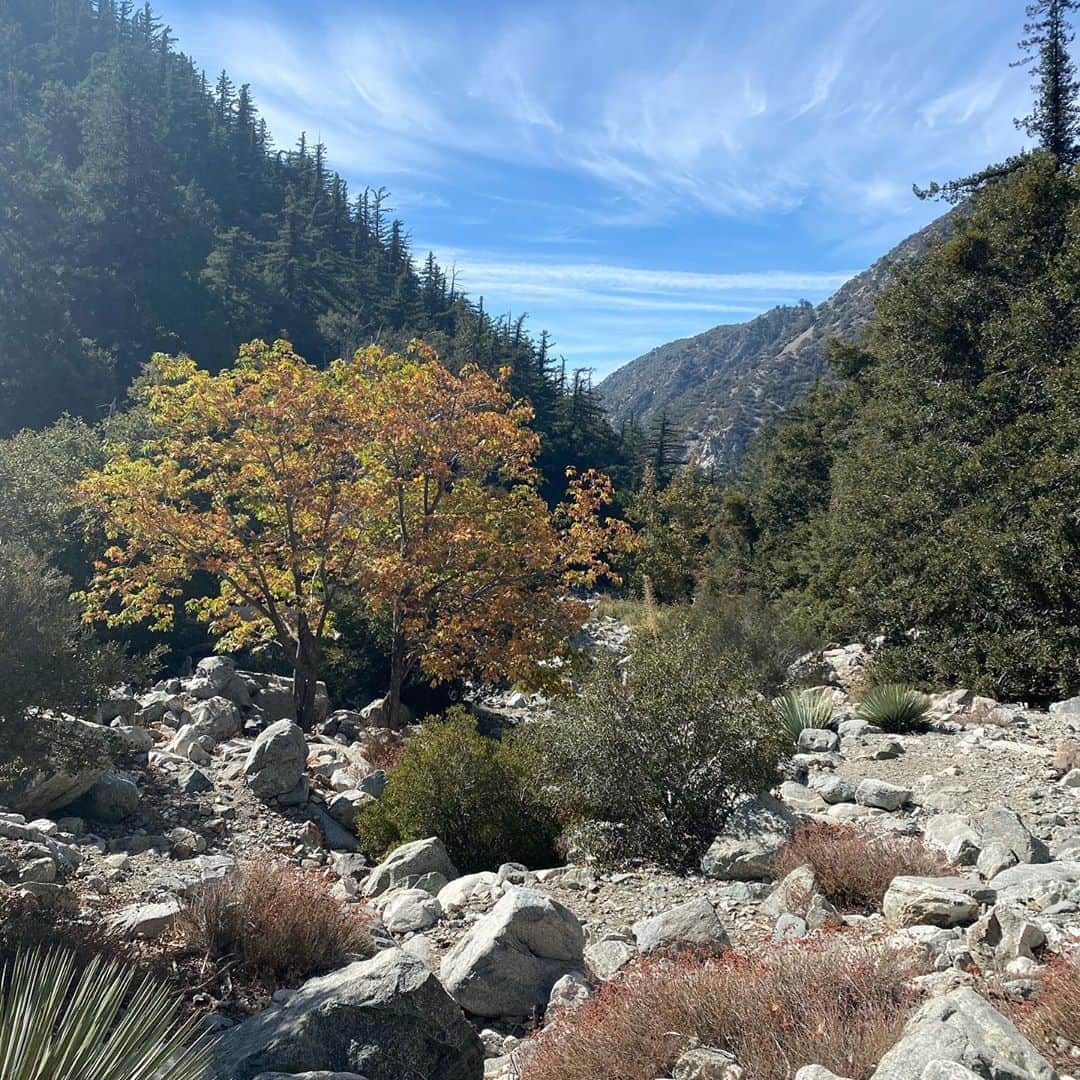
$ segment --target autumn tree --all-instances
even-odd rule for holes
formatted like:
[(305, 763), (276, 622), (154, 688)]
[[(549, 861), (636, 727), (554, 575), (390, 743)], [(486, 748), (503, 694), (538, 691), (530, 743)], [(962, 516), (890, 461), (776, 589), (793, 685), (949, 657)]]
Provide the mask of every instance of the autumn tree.
[(339, 363), (320, 371), (297, 356), (286, 341), (270, 346), (257, 341), (243, 347), (235, 367), (212, 376), (188, 358), (155, 357), (150, 377), (141, 391), (153, 434), (138, 447), (111, 446), (105, 466), (88, 474), (80, 487), (82, 496), (102, 513), (112, 545), (104, 552), (85, 598), (89, 615), (115, 626), (148, 621), (158, 630), (170, 627), (184, 586), (199, 572), (207, 572), (218, 585), (212, 594), (188, 601), (189, 609), (217, 634), (223, 649), (279, 644), (293, 668), (296, 714), (305, 727), (313, 721), (321, 651), (340, 599), (362, 581), (361, 539), (367, 522), (370, 493), (363, 453), (365, 439), (356, 365)]
[(415, 346), (406, 357), (371, 348), (357, 355), (368, 394), (371, 465), (375, 496), (367, 538), (366, 602), (390, 627), (389, 717), (396, 724), (404, 682), (420, 673), (437, 682), (460, 676), (535, 678), (584, 614), (582, 606), (566, 596), (568, 587), (591, 584), (611, 570), (603, 555), (629, 544), (629, 529), (623, 522), (601, 522), (602, 509), (614, 499), (609, 480), (594, 472), (571, 476), (568, 497), (553, 516), (539, 494), (536, 464), (540, 438), (530, 428), (531, 406), (511, 399), (505, 383), (471, 366), (454, 376), (424, 346)]
[(189, 610), (209, 624), (225, 650), (278, 643), (293, 667), (297, 717), (305, 726), (313, 721), (315, 689), (324, 647), (344, 602), (357, 602), (389, 628), (389, 713), (396, 723), (404, 680), (420, 672), (435, 681), (469, 672), (484, 677), (529, 675), (556, 650), (582, 612), (565, 594), (569, 585), (589, 583), (608, 570), (600, 551), (626, 542), (625, 525), (590, 520), (612, 493), (597, 473), (578, 480), (567, 508), (556, 519), (538, 494), (537, 435), (529, 427), (532, 408), (511, 398), (503, 382), (472, 366), (454, 375), (427, 348), (415, 344), (405, 356), (371, 347), (322, 371), (295, 354), (289, 343), (244, 345), (236, 367), (213, 376), (186, 358), (157, 357), (142, 390), (152, 434), (138, 446), (110, 446), (107, 463), (83, 480), (81, 495), (101, 512), (111, 541), (86, 595), (88, 614), (115, 625), (147, 620), (167, 628), (185, 585), (200, 571), (213, 577), (216, 591), (188, 602)]

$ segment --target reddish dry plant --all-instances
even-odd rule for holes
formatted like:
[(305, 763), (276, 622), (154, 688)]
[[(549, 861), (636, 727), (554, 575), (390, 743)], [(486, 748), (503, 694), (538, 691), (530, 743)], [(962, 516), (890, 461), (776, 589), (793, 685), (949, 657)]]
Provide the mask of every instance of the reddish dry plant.
[(954, 872), (954, 867), (943, 853), (939, 853), (917, 838), (879, 834), (851, 826), (809, 822), (798, 825), (792, 838), (778, 853), (774, 866), (774, 876), (778, 880), (799, 866), (808, 865), (814, 870), (819, 888), (839, 910), (851, 912), (872, 912), (880, 909), (883, 898), (893, 878), (900, 875), (941, 876)]
[(1041, 976), (1038, 992), (1015, 1010), (1014, 1020), (1021, 1029), (1054, 1064), (1062, 1068), (1075, 1064), (1075, 1058), (1068, 1057), (1068, 1046), (1063, 1046), (1059, 1040), (1080, 1047), (1080, 949), (1067, 956), (1055, 957), (1047, 966)]
[(279, 986), (331, 970), (355, 955), (369, 956), (374, 952), (368, 920), (331, 895), (326, 883), (319, 875), (266, 858), (239, 868), (225, 878), (202, 887), (186, 905), (177, 924), (188, 945), (200, 951), (211, 961), (237, 963), (249, 977), (265, 984)]
[(898, 1040), (914, 1000), (906, 985), (918, 968), (911, 957), (879, 946), (849, 943), (838, 935), (819, 940), (778, 946), (766, 955), (750, 955), (731, 950), (719, 959), (691, 957), (641, 960), (620, 977), (602, 985), (596, 996), (542, 1032), (525, 1064), (523, 1080), (649, 1080), (669, 1073), (691, 1037), (734, 1053), (748, 1080), (784, 1080), (807, 1064), (818, 1064), (855, 1080), (870, 1078), (882, 1054)]
[(405, 751), (405, 740), (385, 741), (373, 739), (366, 743), (363, 752), (363, 757), (374, 769), (389, 772), (399, 764)]

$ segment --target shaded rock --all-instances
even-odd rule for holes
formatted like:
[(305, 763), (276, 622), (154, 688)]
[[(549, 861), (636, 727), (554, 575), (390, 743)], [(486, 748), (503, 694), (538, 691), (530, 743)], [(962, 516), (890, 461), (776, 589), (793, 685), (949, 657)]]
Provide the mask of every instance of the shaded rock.
[(134, 814), (139, 806), (139, 792), (135, 781), (120, 772), (108, 771), (92, 785), (88, 792), (72, 805), (72, 810), (80, 815), (102, 823), (115, 824)]
[(388, 898), (381, 908), (381, 915), (384, 926), (391, 933), (402, 934), (427, 930), (436, 925), (442, 916), (442, 909), (438, 900), (429, 893), (420, 889), (398, 889), (384, 895)]
[(971, 989), (961, 988), (928, 1002), (919, 1009), (908, 1024), (903, 1038), (885, 1054), (873, 1076), (873, 1080), (923, 1080), (924, 1073), (931, 1064), (940, 1069), (940, 1063), (947, 1062), (963, 1065), (984, 1080), (1057, 1080), (1053, 1068), (1011, 1022)]
[(437, 894), (444, 885), (459, 876), (441, 840), (435, 836), (403, 845), (395, 850), (373, 870), (364, 885), (363, 892), (364, 896), (375, 897), (393, 887), (415, 887), (426, 881), (427, 885), (433, 884), (432, 874), (443, 879), (437, 888), (427, 890)]
[(480, 919), (442, 960), (441, 977), (448, 992), (468, 1011), (484, 1017), (524, 1017), (546, 1005), (553, 986), (561, 977), (583, 967), (584, 932), (576, 917), (567, 909), (539, 891), (515, 888), (500, 900), (489, 914)]
[(57, 717), (42, 721), (43, 733), (42, 743), (23, 759), (23, 768), (18, 774), (0, 779), (0, 802), (29, 817), (47, 816), (56, 810), (69, 805), (87, 792), (105, 773), (112, 763), (105, 730), (97, 725), (67, 717)]
[(399, 1080), (410, 1075), (438, 1080), (478, 1080), (483, 1074), (483, 1047), (459, 1010), (424, 963), (400, 949), (387, 949), (370, 960), (353, 963), (326, 976), (309, 980), (283, 1004), (270, 1007), (224, 1033), (213, 1058), (217, 1076), (231, 1080), (250, 1080), (262, 1073), (318, 1070), (355, 1072), (372, 1080)]
[(138, 726), (114, 723), (109, 729), (107, 736), (112, 746), (119, 756), (142, 754), (148, 753), (155, 745), (155, 740), (153, 734), (145, 728)]
[(187, 794), (195, 794), (211, 790), (214, 786), (212, 781), (203, 771), (196, 767), (182, 768), (177, 778), (178, 785), (181, 791)]
[(879, 779), (868, 778), (861, 781), (856, 788), (856, 800), (860, 805), (877, 808), (890, 812), (898, 810), (911, 800), (913, 794), (910, 789), (886, 782)]
[(793, 814), (776, 799), (767, 794), (742, 803), (729, 818), (724, 833), (715, 840), (702, 859), (702, 871), (707, 876), (723, 880), (746, 881), (762, 881), (771, 879), (773, 857), (778, 849), (790, 838), (796, 823)]
[(703, 897), (698, 897), (654, 916), (638, 920), (632, 928), (637, 946), (641, 953), (648, 954), (659, 951), (673, 951), (702, 950), (718, 954), (729, 944), (729, 939), (711, 903)]
[(382, 769), (377, 769), (361, 779), (359, 785), (359, 790), (375, 799), (380, 799), (384, 793), (388, 780), (386, 773)]
[(180, 903), (175, 898), (160, 903), (146, 904), (135, 904), (121, 909), (111, 916), (109, 920), (110, 928), (126, 939), (136, 939), (149, 940), (157, 937), (172, 926), (180, 910)]
[(1049, 852), (1045, 844), (1031, 833), (1016, 813), (1007, 807), (998, 805), (978, 816), (977, 822), (981, 835), (983, 845), (999, 844), (1012, 851), (1019, 863), (1044, 863), (1049, 861)]
[(96, 714), (97, 722), (106, 726), (116, 719), (127, 720), (134, 716), (140, 707), (139, 703), (131, 694), (119, 691), (112, 694), (97, 707)]
[(968, 878), (901, 876), (893, 879), (883, 901), (882, 909), (888, 924), (898, 927), (909, 927), (919, 925), (950, 927), (962, 925), (975, 921), (980, 915), (982, 905), (994, 902), (994, 890)]
[(256, 796), (267, 799), (288, 793), (298, 784), (302, 776), (307, 756), (307, 744), (301, 729), (292, 721), (284, 719), (270, 725), (255, 739), (244, 766), (245, 777), (248, 785)]

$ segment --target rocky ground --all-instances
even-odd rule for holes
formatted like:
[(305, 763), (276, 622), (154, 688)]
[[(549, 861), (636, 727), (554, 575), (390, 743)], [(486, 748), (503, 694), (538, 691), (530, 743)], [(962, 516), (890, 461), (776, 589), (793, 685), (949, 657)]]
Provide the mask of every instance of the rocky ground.
[[(825, 653), (824, 670), (837, 707), (829, 730), (803, 732), (787, 778), (774, 793), (746, 804), (692, 875), (641, 866), (613, 873), (580, 864), (532, 872), (512, 864), (461, 878), (437, 837), (404, 846), (375, 868), (364, 862), (350, 828), (358, 808), (382, 794), (387, 764), (409, 732), (389, 732), (378, 700), (360, 712), (334, 711), (322, 694), (319, 724), (306, 737), (294, 723), (287, 680), (238, 671), (227, 657), (210, 657), (190, 679), (164, 681), (146, 695), (117, 694), (102, 706), (99, 725), (79, 725), (93, 747), (77, 764), (48, 764), (0, 816), (0, 882), (39, 903), (90, 912), (126, 937), (149, 941), (167, 934), (186, 895), (246, 860), (268, 855), (322, 872), (335, 896), (371, 913), (381, 953), (286, 993), (246, 1021), (244, 1012), (267, 1002), (200, 996), (210, 1024), (224, 1034), (217, 1075), (237, 1079), (361, 1065), (369, 1080), (389, 1080), (407, 1058), (416, 1076), (516, 1078), (538, 1016), (551, 1023), (637, 956), (672, 947), (716, 950), (729, 943), (759, 947), (836, 927), (921, 950), (934, 973), (921, 981), (932, 1000), (907, 1046), (881, 1064), (879, 1080), (980, 1077), (1048, 1080), (1056, 1074), (986, 1000), (987, 986), (1019, 1000), (1035, 989), (1042, 964), (1080, 941), (1080, 698), (1041, 712), (955, 690), (935, 697), (928, 731), (900, 736), (881, 734), (853, 715), (863, 651), (855, 645)], [(812, 874), (778, 884), (771, 880), (771, 858), (800, 820), (846, 823), (877, 832), (921, 835), (954, 862), (947, 878), (897, 878), (878, 913), (842, 916), (817, 892)], [(482, 702), (487, 719), (521, 722), (544, 702), (518, 694), (503, 694)], [(940, 1052), (964, 1071), (933, 1071), (924, 1047), (945, 1045), (925, 1033), (946, 1022), (962, 1032)], [(676, 1071), (676, 1077), (738, 1077), (737, 1067), (719, 1051), (703, 1071)], [(590, 629), (592, 644), (619, 650), (626, 635), (611, 619)], [(355, 1026), (348, 1050), (324, 1033), (328, 1000), (338, 1023)], [(355, 1048), (372, 1029), (382, 1034), (359, 1058)], [(1060, 1045), (1061, 1060), (1080, 1062), (1080, 1048)], [(832, 1073), (804, 1071), (799, 1080), (826, 1080)], [(1000, 1020), (1005, 1034), (985, 1035)]]

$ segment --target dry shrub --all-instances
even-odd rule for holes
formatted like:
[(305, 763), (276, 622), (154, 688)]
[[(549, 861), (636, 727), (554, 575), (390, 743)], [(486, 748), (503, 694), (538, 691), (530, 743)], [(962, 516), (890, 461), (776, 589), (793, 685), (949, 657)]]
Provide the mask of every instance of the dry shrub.
[(691, 1037), (735, 1054), (748, 1080), (784, 1080), (807, 1064), (818, 1064), (854, 1080), (867, 1080), (883, 1053), (898, 1040), (914, 1000), (906, 984), (917, 969), (911, 957), (877, 946), (851, 943), (838, 936), (780, 946), (763, 955), (730, 951), (717, 960), (694, 957), (642, 960), (617, 979), (602, 985), (596, 996), (542, 1032), (525, 1066), (522, 1080), (649, 1080), (669, 1073)]
[(136, 957), (134, 947), (111, 932), (101, 918), (85, 917), (30, 896), (22, 896), (0, 885), (0, 967), (13, 961), (17, 954), (55, 945), (60, 942), (75, 955), (77, 961), (82, 967), (97, 955), (110, 960), (133, 961)]
[(777, 855), (773, 874), (778, 880), (791, 871), (806, 864), (813, 867), (821, 891), (839, 910), (853, 912), (870, 912), (878, 910), (892, 878), (902, 875), (941, 876), (954, 872), (954, 867), (944, 854), (936, 851), (917, 838), (875, 833), (848, 825), (816, 823), (803, 823), (797, 827), (793, 836)]
[(320, 876), (267, 858), (248, 864), (222, 880), (203, 886), (186, 905), (177, 923), (189, 946), (203, 952), (211, 961), (238, 964), (250, 978), (278, 987), (332, 970), (354, 956), (369, 956), (374, 952), (367, 919), (331, 895), (326, 882)]
[(1067, 956), (1055, 957), (1047, 966), (1041, 976), (1038, 993), (1016, 1010), (1014, 1018), (1021, 1030), (1059, 1067), (1075, 1066), (1075, 1059), (1069, 1057), (1068, 1047), (1062, 1045), (1058, 1040), (1080, 1047), (1080, 949)]
[(370, 764), (374, 770), (382, 770), (388, 773), (400, 763), (405, 751), (405, 743), (403, 739), (387, 740), (376, 738), (367, 741), (364, 746), (363, 757)]

